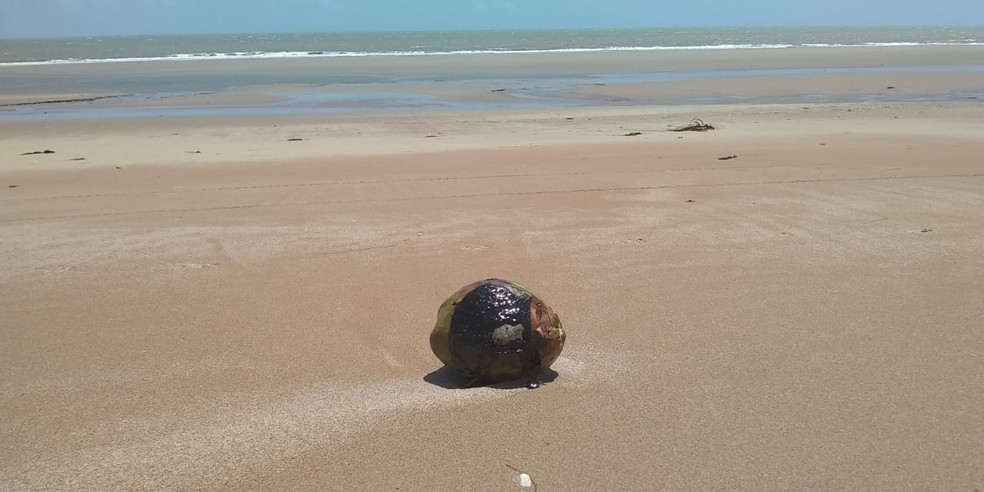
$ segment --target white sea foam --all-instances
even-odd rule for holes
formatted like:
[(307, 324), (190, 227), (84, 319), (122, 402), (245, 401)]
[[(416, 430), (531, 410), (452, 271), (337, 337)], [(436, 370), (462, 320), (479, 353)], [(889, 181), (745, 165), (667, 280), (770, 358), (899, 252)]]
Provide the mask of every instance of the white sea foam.
[(183, 53), (164, 56), (149, 57), (97, 58), (78, 59), (74, 58), (38, 61), (2, 62), (0, 66), (17, 66), (141, 62), (176, 61), (238, 60), (249, 59), (325, 58), (384, 57), (470, 55), (493, 55), (516, 54), (611, 52), (626, 51), (666, 51), (711, 50), (766, 49), (779, 49), (800, 47), (819, 48), (837, 47), (908, 46), (984, 46), (984, 42), (970, 41), (925, 43), (909, 42), (895, 42), (852, 44), (834, 44), (816, 43), (794, 44), (727, 44), (684, 46), (624, 46), (597, 48), (577, 48), (514, 50), (393, 51), (369, 52), (341, 51), (290, 51), (270, 52), (258, 51), (219, 53)]

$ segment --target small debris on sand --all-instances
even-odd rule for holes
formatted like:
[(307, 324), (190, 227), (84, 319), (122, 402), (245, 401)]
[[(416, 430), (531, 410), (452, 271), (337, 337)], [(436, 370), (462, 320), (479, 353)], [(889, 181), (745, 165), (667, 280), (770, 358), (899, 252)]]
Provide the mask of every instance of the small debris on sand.
[(199, 150), (195, 150), (193, 151), (185, 151), (185, 153), (194, 154), (199, 154), (202, 152)]
[(303, 141), (303, 139), (302, 138), (294, 137), (295, 138), (290, 138), (286, 141), (291, 142)]
[(47, 149), (40, 151), (35, 151), (23, 153), (20, 155), (25, 156), (30, 155), (49, 154), (53, 154), (56, 152), (55, 151)]
[(640, 132), (630, 132), (625, 134), (624, 135), (624, 136), (629, 137), (642, 135), (642, 133)]
[(715, 129), (711, 124), (705, 124), (700, 118), (696, 118), (691, 120), (690, 124), (685, 126), (676, 128), (670, 129), (670, 131), (677, 132), (684, 132), (688, 131), (699, 132), (704, 132)]
[(518, 479), (520, 487), (527, 489), (531, 488), (535, 491), (537, 490), (537, 486), (529, 474), (518, 469), (506, 463), (506, 467), (518, 473)]
[(718, 160), (724, 161), (727, 160), (735, 159), (739, 156), (735, 155), (730, 155), (726, 156), (718, 157)]
[(84, 157), (79, 157), (70, 159), (68, 160), (72, 161), (84, 161), (87, 159)]
[(8, 188), (18, 188), (19, 186), (20, 185), (16, 185), (12, 184), (13, 185), (8, 185)]
[(529, 488), (533, 487), (533, 482), (529, 474), (523, 473), (522, 472), (519, 476), (519, 482), (521, 487), (525, 488)]

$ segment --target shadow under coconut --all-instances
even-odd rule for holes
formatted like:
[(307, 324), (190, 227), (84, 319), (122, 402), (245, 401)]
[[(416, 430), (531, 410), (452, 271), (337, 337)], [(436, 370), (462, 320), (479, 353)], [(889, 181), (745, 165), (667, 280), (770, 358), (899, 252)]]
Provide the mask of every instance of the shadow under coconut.
[[(447, 389), (468, 389), (464, 380), (456, 375), (445, 366), (443, 366), (438, 369), (424, 376), (423, 380), (428, 383)], [(515, 380), (483, 385), (482, 386), (498, 389), (517, 389), (527, 387), (525, 379), (517, 379)], [(541, 384), (548, 384), (554, 381), (560, 375), (552, 369), (547, 369), (541, 373)]]

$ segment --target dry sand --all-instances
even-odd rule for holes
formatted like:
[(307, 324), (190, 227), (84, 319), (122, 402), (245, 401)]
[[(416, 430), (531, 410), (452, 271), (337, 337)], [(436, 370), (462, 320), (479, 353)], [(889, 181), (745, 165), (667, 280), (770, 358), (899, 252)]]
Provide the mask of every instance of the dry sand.
[[(528, 473), (540, 490), (767, 489), (973, 489), (984, 486), (984, 233), (984, 105), (968, 101), (932, 103), (601, 108), (334, 116), (168, 119), (0, 123), (0, 489), (520, 490), (517, 470)], [(558, 311), (570, 336), (553, 380), (539, 389), (453, 389), (426, 343), (439, 303), (462, 285), (494, 275), (528, 284)], [(695, 116), (718, 127), (706, 134), (666, 132)], [(19, 155), (47, 148), (55, 154)]]

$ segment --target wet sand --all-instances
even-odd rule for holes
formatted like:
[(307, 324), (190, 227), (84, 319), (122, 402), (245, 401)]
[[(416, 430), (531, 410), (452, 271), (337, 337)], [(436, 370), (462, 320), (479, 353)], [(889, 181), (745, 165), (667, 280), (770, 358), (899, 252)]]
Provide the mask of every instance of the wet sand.
[[(659, 106), (410, 112), (380, 114), (126, 119), (0, 122), (0, 489), (117, 489), (520, 490), (519, 469), (544, 490), (761, 489), (974, 489), (984, 483), (984, 395), (981, 391), (984, 306), (984, 108), (978, 100), (893, 103)], [(570, 337), (552, 380), (537, 390), (502, 388), (456, 389), (426, 343), (438, 305), (458, 287), (486, 276), (508, 278), (528, 285), (556, 309)], [(698, 117), (717, 128), (707, 133), (668, 132)]]

